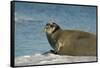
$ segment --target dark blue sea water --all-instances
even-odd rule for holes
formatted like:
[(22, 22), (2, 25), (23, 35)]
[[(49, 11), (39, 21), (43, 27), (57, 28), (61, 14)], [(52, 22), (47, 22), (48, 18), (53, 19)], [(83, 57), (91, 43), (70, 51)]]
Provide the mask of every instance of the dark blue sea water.
[(32, 22), (30, 21), (31, 22), (23, 21), (25, 23), (19, 22), (17, 22), (16, 25), (16, 35), (15, 42), (16, 40), (15, 47), (15, 51), (16, 49), (15, 53), (16, 51), (15, 55), (18, 56), (28, 55), (38, 53), (42, 53), (49, 50), (50, 48), (50, 47), (47, 40), (44, 32), (43, 31), (43, 22), (38, 22), (40, 21), (35, 22), (37, 21)]
[(15, 56), (17, 57), (19, 56), (30, 55), (38, 53), (43, 53), (51, 49), (52, 49), (49, 44), (46, 37), (45, 33), (43, 32), (43, 28), (44, 28), (46, 23), (48, 23), (48, 21), (52, 21), (56, 23), (61, 26), (62, 30), (63, 29), (80, 30), (90, 32), (95, 34), (96, 32), (96, 7), (79, 6), (63, 5), (58, 5), (44, 4), (28, 3), (16, 2), (15, 7)]

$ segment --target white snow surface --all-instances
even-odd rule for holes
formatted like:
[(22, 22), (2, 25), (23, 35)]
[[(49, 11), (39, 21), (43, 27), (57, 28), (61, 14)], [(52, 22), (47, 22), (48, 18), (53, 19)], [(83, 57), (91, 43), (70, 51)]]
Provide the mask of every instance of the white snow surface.
[(37, 54), (24, 56), (18, 57), (15, 58), (15, 66), (20, 66), (33, 65), (38, 65), (51, 64), (63, 63), (67, 63), (80, 62), (85, 62), (96, 61), (96, 56), (70, 56), (66, 55), (65, 57), (65, 55), (61, 56), (62, 55), (57, 55), (50, 53), (45, 55), (41, 54)]

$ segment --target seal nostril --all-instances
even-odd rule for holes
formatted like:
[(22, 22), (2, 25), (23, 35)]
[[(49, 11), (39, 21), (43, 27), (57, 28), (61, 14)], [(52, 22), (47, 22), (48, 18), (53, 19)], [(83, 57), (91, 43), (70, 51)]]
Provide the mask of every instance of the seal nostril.
[(49, 26), (51, 24), (47, 23), (46, 26)]
[(45, 25), (48, 26), (48, 24)]

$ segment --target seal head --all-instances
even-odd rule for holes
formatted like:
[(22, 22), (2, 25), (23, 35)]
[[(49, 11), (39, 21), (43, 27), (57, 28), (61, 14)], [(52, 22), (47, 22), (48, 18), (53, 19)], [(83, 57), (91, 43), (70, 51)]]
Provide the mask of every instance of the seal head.
[(50, 23), (47, 23), (45, 29), (44, 27), (44, 31), (48, 34), (51, 34), (55, 32), (59, 29), (61, 28), (55, 23), (53, 22)]

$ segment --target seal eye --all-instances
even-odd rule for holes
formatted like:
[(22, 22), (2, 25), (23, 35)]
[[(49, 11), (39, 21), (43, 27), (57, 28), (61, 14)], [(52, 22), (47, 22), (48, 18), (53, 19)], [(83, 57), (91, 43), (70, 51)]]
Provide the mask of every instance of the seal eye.
[(52, 26), (49, 22), (48, 24), (47, 22), (46, 27), (52, 27), (50, 28), (54, 27), (52, 23)]
[(50, 25), (50, 27), (53, 27), (53, 25)]
[(55, 25), (57, 24), (53, 22), (54, 26)]

